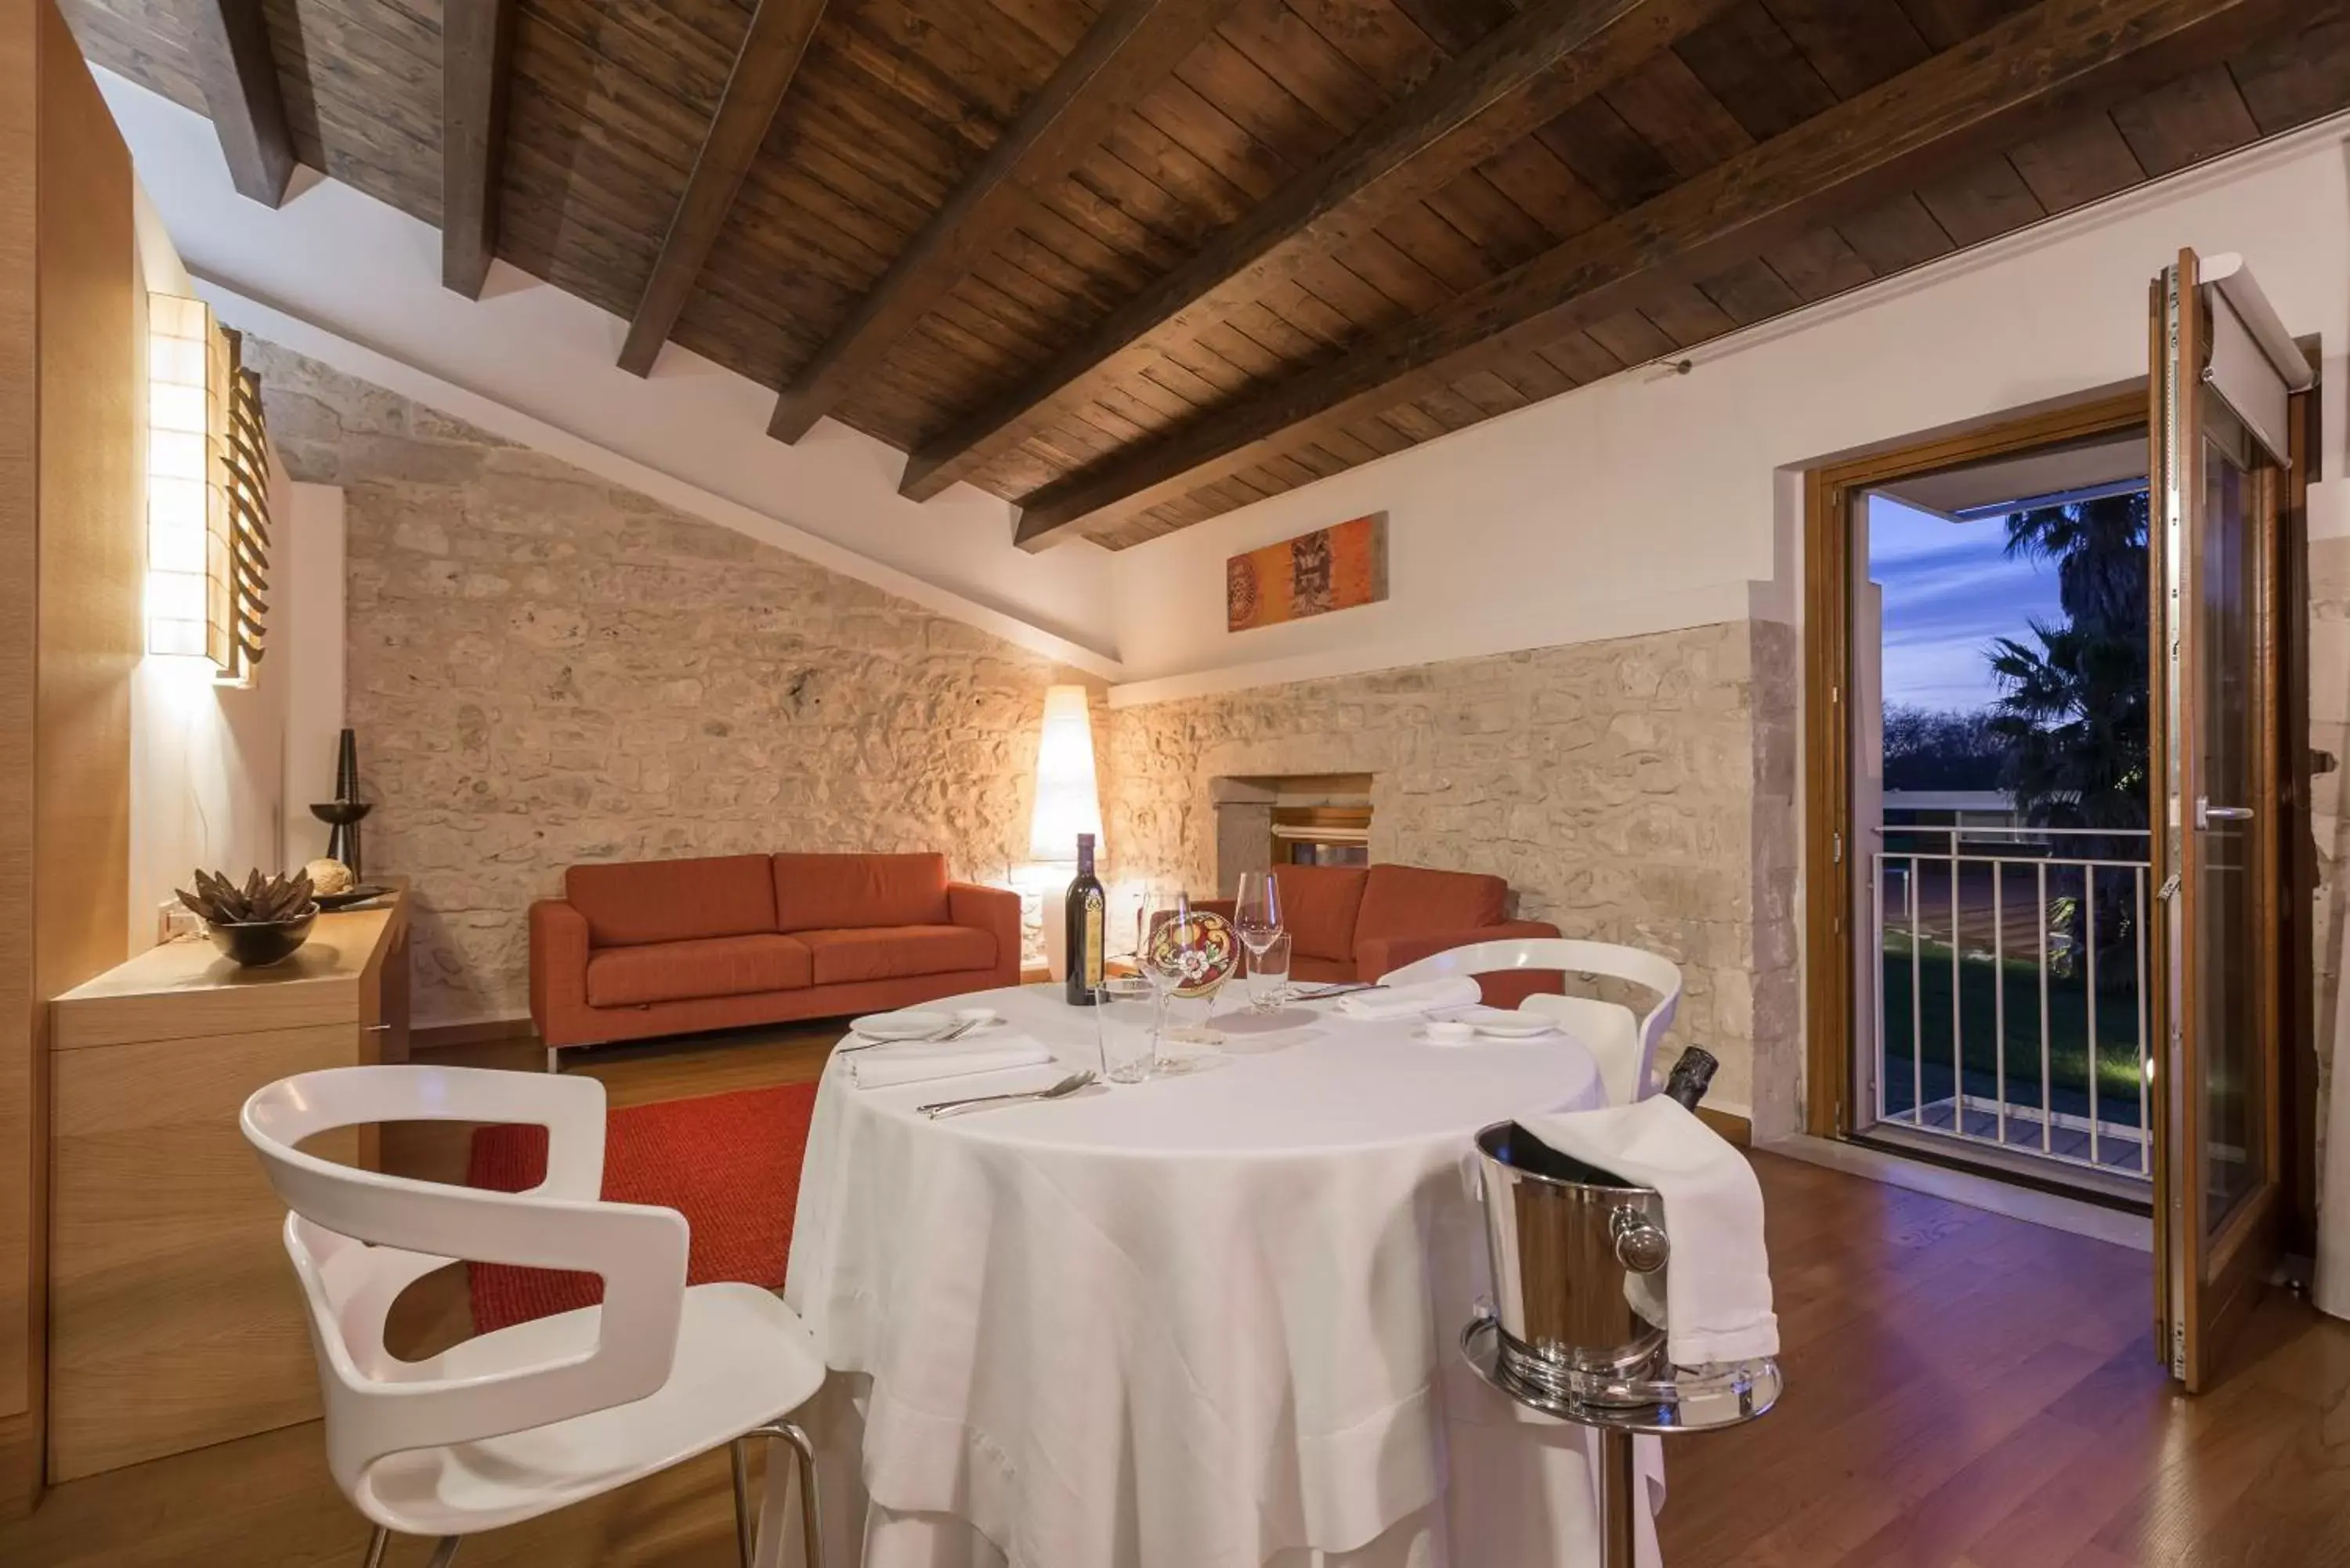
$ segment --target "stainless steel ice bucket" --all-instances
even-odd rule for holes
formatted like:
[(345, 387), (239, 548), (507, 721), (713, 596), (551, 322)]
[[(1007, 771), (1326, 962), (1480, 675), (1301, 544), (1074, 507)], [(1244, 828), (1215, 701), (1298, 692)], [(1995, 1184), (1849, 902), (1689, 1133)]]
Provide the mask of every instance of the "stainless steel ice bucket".
[(1549, 1148), (1513, 1121), (1482, 1128), (1475, 1144), (1503, 1367), (1544, 1392), (1593, 1403), (1637, 1402), (1651, 1397), (1642, 1386), (1670, 1371), (1662, 1357), (1666, 1340), (1665, 1282), (1669, 1253), (1661, 1196)]

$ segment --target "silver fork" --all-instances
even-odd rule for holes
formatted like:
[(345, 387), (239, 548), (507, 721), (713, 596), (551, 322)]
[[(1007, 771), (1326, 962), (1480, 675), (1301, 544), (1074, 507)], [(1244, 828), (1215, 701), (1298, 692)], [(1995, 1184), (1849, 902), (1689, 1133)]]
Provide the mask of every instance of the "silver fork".
[(902, 1040), (865, 1039), (854, 1044), (837, 1047), (835, 1054), (848, 1054), (885, 1045), (941, 1044), (958, 1040), (980, 1025), (983, 1020), (972, 1019), (958, 1023), (941, 1032), (930, 1035)]
[(932, 1103), (917, 1107), (920, 1113), (932, 1119), (987, 1106), (1053, 1100), (1067, 1096), (1094, 1083), (1097, 1075), (1090, 1071), (1082, 1071), (1068, 1075), (1046, 1089), (978, 1096)]

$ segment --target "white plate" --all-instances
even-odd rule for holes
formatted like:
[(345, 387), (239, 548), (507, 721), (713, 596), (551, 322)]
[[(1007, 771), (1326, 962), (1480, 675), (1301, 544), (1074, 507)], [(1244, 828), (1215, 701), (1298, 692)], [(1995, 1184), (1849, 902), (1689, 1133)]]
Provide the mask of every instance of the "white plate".
[(1555, 1032), (1556, 1023), (1541, 1015), (1482, 1006), (1477, 1006), (1451, 1014), (1452, 1021), (1469, 1024), (1480, 1033), (1501, 1038), (1524, 1038)]
[(872, 1040), (899, 1042), (923, 1039), (942, 1033), (953, 1025), (956, 1020), (949, 1014), (921, 1011), (903, 1011), (891, 1013), (870, 1015), (853, 1021), (851, 1027), (855, 1033)]

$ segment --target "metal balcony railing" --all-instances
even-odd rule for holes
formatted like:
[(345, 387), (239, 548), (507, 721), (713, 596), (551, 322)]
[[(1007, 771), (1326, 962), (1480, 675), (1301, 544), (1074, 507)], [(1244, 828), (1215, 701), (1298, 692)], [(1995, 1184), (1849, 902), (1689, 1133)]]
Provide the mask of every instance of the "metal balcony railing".
[(1884, 847), (1873, 856), (1873, 950), (1881, 957), (1874, 988), (1876, 1118), (1893, 1127), (2143, 1179), (2150, 1178), (2147, 985), (2147, 833), (2144, 830), (2043, 828), (2017, 826), (1914, 826), (1887, 821)]

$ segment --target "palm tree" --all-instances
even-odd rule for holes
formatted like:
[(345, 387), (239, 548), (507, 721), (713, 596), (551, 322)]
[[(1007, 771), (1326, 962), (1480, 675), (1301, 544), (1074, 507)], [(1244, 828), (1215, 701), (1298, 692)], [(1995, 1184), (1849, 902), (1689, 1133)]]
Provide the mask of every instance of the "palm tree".
[(2007, 555), (2056, 561), (2064, 624), (2030, 623), (2035, 648), (2012, 638), (1997, 639), (1991, 655), (1991, 669), (2005, 689), (1993, 704), (1991, 728), (2008, 746), (2006, 783), (2025, 819), (2038, 826), (2142, 830), (2147, 821), (2147, 493), (2141, 492), (2029, 510), (2009, 516)]
[[(2026, 821), (2040, 826), (2142, 831), (2148, 822), (2147, 494), (2140, 492), (2011, 514), (2007, 554), (2056, 561), (2064, 623), (2031, 622), (2033, 647), (2012, 638), (1998, 638), (1990, 655), (1991, 670), (2005, 689), (1994, 703), (1989, 727), (2008, 747), (2003, 780)], [(2101, 945), (2123, 958), (2137, 935), (2132, 928), (2134, 904), (2121, 877), (2110, 876), (2098, 883), (2097, 928)], [(2134, 858), (2141, 846), (2136, 836), (2078, 837), (2068, 846), (2074, 853), (2096, 858)], [(2077, 896), (2058, 899), (2065, 950), (2079, 952), (2085, 911)], [(2118, 980), (2122, 965), (2113, 963), (2105, 971)]]

